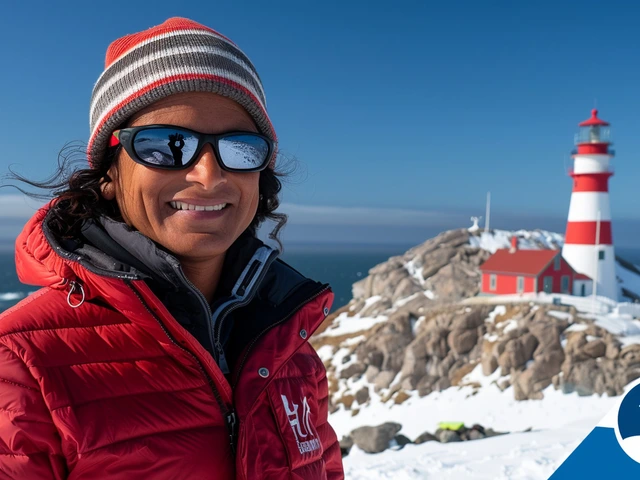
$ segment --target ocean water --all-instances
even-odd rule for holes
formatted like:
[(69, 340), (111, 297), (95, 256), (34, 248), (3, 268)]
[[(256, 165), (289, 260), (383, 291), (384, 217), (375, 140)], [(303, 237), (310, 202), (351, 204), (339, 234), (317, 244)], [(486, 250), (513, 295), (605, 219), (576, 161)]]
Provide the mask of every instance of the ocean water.
[[(392, 256), (404, 253), (411, 245), (292, 245), (286, 247), (282, 259), (306, 276), (318, 281), (330, 284), (335, 294), (334, 310), (348, 303), (351, 298), (351, 285), (366, 276), (370, 268), (385, 261)], [(0, 253), (0, 312), (12, 306), (38, 288), (21, 284), (18, 280), (16, 273), (13, 253)]]
[[(282, 258), (304, 275), (318, 281), (330, 284), (335, 295), (335, 299), (332, 311), (348, 303), (351, 298), (351, 288), (353, 284), (367, 275), (370, 268), (387, 260), (392, 256), (402, 254), (413, 245), (292, 245), (286, 247)], [(38, 288), (21, 284), (16, 275), (13, 253), (0, 253), (0, 313), (11, 306)], [(616, 248), (616, 254), (630, 262), (640, 266), (640, 248), (621, 248)]]

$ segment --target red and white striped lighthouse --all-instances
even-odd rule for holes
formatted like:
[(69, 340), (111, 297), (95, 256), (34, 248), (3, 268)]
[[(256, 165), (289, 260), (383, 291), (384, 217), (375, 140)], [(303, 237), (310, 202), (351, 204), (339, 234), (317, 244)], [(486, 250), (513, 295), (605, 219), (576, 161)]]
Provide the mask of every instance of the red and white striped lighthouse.
[(609, 123), (598, 118), (597, 112), (594, 108), (591, 118), (579, 124), (580, 129), (576, 137), (577, 150), (573, 156), (574, 162), (570, 174), (573, 179), (573, 188), (571, 198), (564, 246), (562, 252), (563, 256), (577, 272), (588, 275), (594, 282), (593, 287), (596, 294), (618, 301), (618, 289), (615, 270), (615, 259), (612, 235), (608, 182), (613, 173), (610, 162), (614, 155), (611, 148)]

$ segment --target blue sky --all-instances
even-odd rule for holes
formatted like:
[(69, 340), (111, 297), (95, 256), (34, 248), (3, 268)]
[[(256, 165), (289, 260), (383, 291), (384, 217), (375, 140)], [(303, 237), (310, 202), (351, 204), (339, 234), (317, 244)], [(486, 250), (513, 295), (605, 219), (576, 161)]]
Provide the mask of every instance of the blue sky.
[[(93, 85), (102, 70), (106, 48), (113, 39), (160, 23), (170, 16), (186, 16), (209, 26), (232, 38), (251, 58), (264, 82), (270, 114), (279, 136), (281, 150), (297, 162), (297, 171), (285, 187), (284, 201), (295, 214), (287, 233), (292, 241), (318, 239), (415, 242), (442, 229), (467, 226), (470, 214), (483, 215), (486, 191), (492, 190), (493, 226), (507, 228), (547, 228), (564, 231), (572, 181), (565, 174), (578, 122), (585, 120), (596, 103), (603, 118), (611, 122), (616, 152), (616, 174), (610, 182), (614, 235), (619, 245), (634, 246), (640, 227), (636, 196), (640, 170), (636, 143), (640, 141), (640, 64), (636, 61), (640, 46), (640, 7), (628, 2), (403, 2), (266, 2), (262, 1), (212, 2), (183, 0), (109, 4), (98, 9), (91, 2), (16, 2), (0, 20), (0, 41), (4, 46), (4, 75), (0, 76), (0, 131), (4, 133), (0, 173), (12, 163), (19, 172), (38, 179), (51, 172), (59, 149), (68, 141), (88, 138), (88, 104)], [(402, 226), (391, 220), (399, 210), (406, 214)], [(331, 218), (341, 208), (340, 222)]]

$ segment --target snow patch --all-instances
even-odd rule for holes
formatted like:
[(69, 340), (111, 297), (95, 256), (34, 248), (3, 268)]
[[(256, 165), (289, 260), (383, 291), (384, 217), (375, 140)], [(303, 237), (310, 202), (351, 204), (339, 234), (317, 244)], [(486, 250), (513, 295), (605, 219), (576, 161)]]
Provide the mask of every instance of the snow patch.
[(570, 322), (574, 321), (573, 320), (573, 315), (567, 312), (551, 310), (547, 312), (548, 315), (561, 320), (567, 320)]

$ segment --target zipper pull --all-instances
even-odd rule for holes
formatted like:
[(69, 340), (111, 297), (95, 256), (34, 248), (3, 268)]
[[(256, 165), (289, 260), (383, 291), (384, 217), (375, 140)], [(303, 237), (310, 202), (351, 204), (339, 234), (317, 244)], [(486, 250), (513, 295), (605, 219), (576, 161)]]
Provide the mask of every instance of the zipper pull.
[[(67, 282), (69, 286), (69, 291), (67, 297), (67, 301), (68, 305), (72, 308), (78, 308), (84, 303), (85, 299), (85, 293), (81, 283), (74, 281), (69, 281)], [(81, 296), (81, 298), (78, 302), (74, 303), (71, 297), (74, 292), (78, 292)]]
[(218, 355), (218, 363), (219, 367), (224, 375), (229, 375), (230, 371), (224, 350), (221, 343), (217, 341), (216, 346), (216, 347)]
[(226, 422), (229, 433), (230, 444), (233, 455), (237, 454), (236, 453), (236, 437), (237, 419), (236, 414), (234, 410), (230, 410), (227, 414), (225, 418), (226, 418)]

